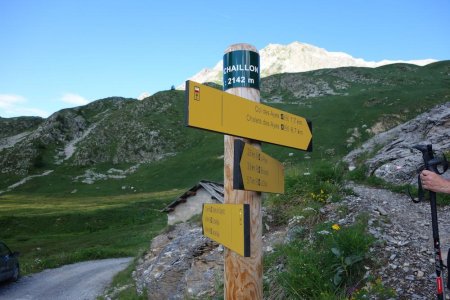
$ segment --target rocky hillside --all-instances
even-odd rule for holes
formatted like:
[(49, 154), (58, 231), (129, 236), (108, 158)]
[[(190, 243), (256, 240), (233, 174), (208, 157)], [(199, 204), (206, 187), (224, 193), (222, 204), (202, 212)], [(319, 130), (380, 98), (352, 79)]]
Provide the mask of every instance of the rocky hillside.
[[(121, 166), (125, 168), (144, 163), (150, 164), (171, 157), (170, 166), (167, 172), (181, 174), (180, 170), (187, 172), (201, 165), (200, 160), (205, 159), (216, 164), (220, 149), (220, 136), (207, 143), (204, 139), (211, 136), (202, 131), (186, 128), (184, 122), (184, 93), (180, 91), (164, 91), (139, 101), (134, 99), (110, 98), (99, 100), (84, 106), (58, 111), (45, 120), (37, 118), (0, 119), (0, 173), (2, 189), (20, 180), (23, 176), (41, 174), (47, 171), (65, 168), (63, 173), (73, 172), (73, 178), (80, 176), (87, 168), (103, 166), (110, 168)], [(422, 67), (413, 65), (397, 64), (372, 69), (350, 67), (270, 76), (261, 80), (261, 100), (281, 109), (309, 118), (313, 121), (315, 150), (312, 155), (342, 156), (375, 134), (384, 131), (407, 121), (438, 104), (450, 101), (450, 61), (442, 61)], [(283, 161), (291, 156), (292, 149), (269, 148), (268, 153)], [(200, 178), (193, 178), (191, 173), (192, 181), (203, 179), (205, 175), (196, 169)], [(218, 169), (209, 171), (219, 177), (222, 172)], [(302, 155), (296, 155), (288, 160), (301, 160)], [(76, 172), (69, 167), (85, 167)], [(197, 144), (203, 139), (206, 144)]]
[[(350, 67), (331, 69), (325, 69), (314, 71), (300, 73), (280, 74), (268, 77), (263, 80), (261, 86), (261, 92), (266, 101), (271, 102), (298, 102), (306, 99), (333, 95), (344, 96), (357, 93), (364, 94), (376, 93), (377, 90), (386, 92), (390, 90), (400, 89), (407, 90), (409, 87), (414, 88), (436, 84), (438, 82), (443, 88), (448, 81), (448, 77), (449, 69), (448, 62), (439, 62), (423, 67), (410, 64), (398, 64), (380, 67), (375, 69)], [(376, 105), (380, 100), (373, 99), (367, 103), (368, 107)]]
[(182, 144), (183, 138), (176, 128), (181, 126), (183, 121), (180, 117), (183, 99), (180, 93), (168, 93), (157, 94), (142, 101), (120, 98), (109, 98), (96, 101), (84, 106), (71, 109), (65, 109), (55, 113), (45, 120), (30, 119), (22, 122), (27, 124), (20, 126), (13, 126), (15, 131), (8, 130), (8, 126), (17, 120), (4, 121), (0, 124), (2, 134), (9, 132), (13, 135), (3, 137), (0, 144), (1, 148), (0, 164), (2, 173), (8, 173), (25, 175), (35, 169), (63, 164), (83, 166), (100, 164), (106, 162), (115, 164), (127, 162), (150, 162), (158, 160), (177, 151), (177, 147)]

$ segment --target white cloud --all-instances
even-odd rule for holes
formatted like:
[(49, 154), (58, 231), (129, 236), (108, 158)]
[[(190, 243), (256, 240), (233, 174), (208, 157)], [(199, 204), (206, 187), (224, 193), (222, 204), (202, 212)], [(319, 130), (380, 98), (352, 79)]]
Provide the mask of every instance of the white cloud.
[(0, 94), (0, 116), (8, 118), (10, 117), (27, 116), (39, 116), (45, 118), (49, 116), (49, 113), (43, 110), (26, 106), (28, 102), (26, 98), (20, 95), (8, 94)]
[(78, 106), (85, 105), (89, 103), (90, 102), (83, 97), (79, 95), (70, 93), (67, 93), (62, 96), (61, 100), (66, 103), (73, 104)]
[(23, 96), (10, 94), (0, 94), (0, 108), (3, 109), (7, 109), (19, 104), (27, 102), (26, 101), (26, 100)]

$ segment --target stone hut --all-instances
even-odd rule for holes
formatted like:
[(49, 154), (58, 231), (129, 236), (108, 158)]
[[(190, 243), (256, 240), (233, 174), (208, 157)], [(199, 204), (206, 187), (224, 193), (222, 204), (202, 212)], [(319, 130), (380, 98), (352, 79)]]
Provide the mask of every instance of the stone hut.
[(187, 191), (162, 210), (162, 212), (167, 212), (168, 218), (168, 225), (172, 225), (179, 222), (184, 222), (188, 220), (194, 215), (201, 214), (202, 210), (202, 205), (205, 203), (224, 203), (224, 191), (223, 184), (216, 183), (211, 181), (201, 180), (199, 183)]

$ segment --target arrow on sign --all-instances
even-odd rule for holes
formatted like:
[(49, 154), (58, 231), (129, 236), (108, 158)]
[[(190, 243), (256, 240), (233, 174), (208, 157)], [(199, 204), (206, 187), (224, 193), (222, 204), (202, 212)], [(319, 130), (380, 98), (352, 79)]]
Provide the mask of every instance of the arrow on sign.
[(187, 109), (186, 114), (187, 126), (199, 128), (231, 135), (250, 139), (308, 151), (312, 151), (312, 135), (311, 122), (302, 117), (262, 104), (212, 88), (202, 84), (191, 81), (186, 81), (186, 95)]
[(234, 149), (233, 188), (235, 189), (274, 193), (284, 193), (284, 168), (280, 162), (247, 143), (245, 143), (241, 140), (234, 140)]

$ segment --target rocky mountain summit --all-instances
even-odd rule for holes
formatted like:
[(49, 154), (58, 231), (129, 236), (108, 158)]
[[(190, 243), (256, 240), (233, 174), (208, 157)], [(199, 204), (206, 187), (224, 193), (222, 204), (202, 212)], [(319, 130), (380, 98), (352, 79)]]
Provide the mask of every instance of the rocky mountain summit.
[[(329, 68), (350, 67), (350, 66), (375, 68), (385, 65), (397, 63), (404, 63), (422, 66), (436, 61), (432, 59), (405, 61), (384, 60), (377, 62), (366, 61), (360, 58), (355, 58), (348, 54), (341, 52), (330, 52), (322, 48), (304, 43), (296, 42), (287, 45), (275, 44), (270, 44), (259, 51), (261, 63), (261, 77), (265, 77), (276, 74), (304, 72), (314, 70)], [(213, 68), (205, 68), (190, 78), (189, 79), (200, 83), (211, 82), (222, 84), (222, 70), (223, 62), (219, 61)], [(178, 88), (185, 88), (183, 84)]]

